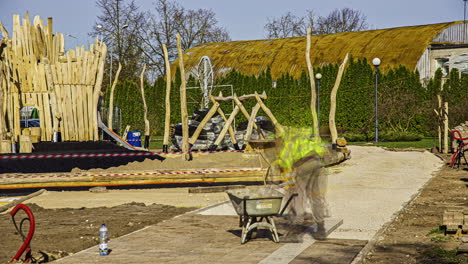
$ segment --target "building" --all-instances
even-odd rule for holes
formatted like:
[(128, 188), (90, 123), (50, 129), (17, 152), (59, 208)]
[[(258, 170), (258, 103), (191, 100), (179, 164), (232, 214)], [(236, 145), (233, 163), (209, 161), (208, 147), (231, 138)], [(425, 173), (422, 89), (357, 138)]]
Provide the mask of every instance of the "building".
[[(456, 68), (464, 72), (468, 72), (468, 42), (467, 25), (461, 21), (444, 23), (383, 29), (312, 36), (311, 60), (314, 66), (318, 66), (329, 63), (340, 63), (348, 52), (355, 58), (366, 58), (369, 63), (376, 57), (381, 58), (383, 70), (401, 65), (419, 71), (423, 82), (432, 77), (437, 68), (441, 67), (445, 74), (452, 68)], [(286, 73), (296, 77), (306, 70), (305, 52), (306, 48), (306, 37), (292, 37), (290, 38), (255, 40), (202, 44), (186, 51), (184, 58), (186, 69), (190, 70), (196, 67), (202, 56), (210, 56), (215, 74), (222, 74), (234, 69), (245, 74), (258, 74), (270, 67), (274, 79)]]

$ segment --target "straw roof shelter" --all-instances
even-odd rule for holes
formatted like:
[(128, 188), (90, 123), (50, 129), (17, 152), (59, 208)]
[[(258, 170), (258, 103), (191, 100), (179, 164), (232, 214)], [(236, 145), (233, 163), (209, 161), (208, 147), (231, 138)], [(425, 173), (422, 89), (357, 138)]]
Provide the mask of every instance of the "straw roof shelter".
[[(432, 50), (451, 49), (449, 50), (464, 48), (454, 53), (468, 52), (461, 43), (466, 41), (466, 26), (462, 21), (445, 23), (353, 32), (319, 35), (312, 36), (312, 43), (311, 60), (314, 66), (319, 66), (324, 64), (341, 62), (348, 52), (355, 58), (366, 58), (370, 63), (375, 56), (381, 59), (383, 69), (403, 65), (411, 69), (419, 69), (422, 79), (431, 77), (437, 68), (447, 62), (447, 57), (454, 56), (453, 51), (444, 55), (439, 52), (431, 52)], [(210, 57), (216, 74), (222, 74), (234, 69), (245, 74), (254, 74), (258, 75), (270, 67), (273, 79), (275, 79), (286, 73), (296, 77), (300, 75), (302, 71), (306, 70), (305, 52), (306, 46), (306, 37), (292, 37), (290, 38), (253, 40), (203, 44), (187, 50), (184, 57), (185, 65), (188, 70), (195, 68), (203, 55)], [(439, 60), (442, 55), (442, 61)]]

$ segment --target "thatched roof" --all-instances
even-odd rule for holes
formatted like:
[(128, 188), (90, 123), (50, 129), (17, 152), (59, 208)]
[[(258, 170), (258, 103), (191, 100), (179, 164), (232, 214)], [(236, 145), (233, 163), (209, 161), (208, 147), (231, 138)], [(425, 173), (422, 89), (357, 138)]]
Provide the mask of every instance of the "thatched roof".
[[(369, 62), (375, 57), (379, 57), (384, 68), (403, 65), (415, 70), (417, 62), (429, 44), (445, 29), (462, 21), (445, 23), (384, 29), (321, 35), (312, 36), (311, 60), (314, 66), (330, 63), (340, 63), (348, 52), (355, 58), (367, 58)], [(291, 38), (239, 41), (203, 44), (187, 50), (184, 59), (186, 69), (189, 70), (196, 66), (202, 56), (210, 56), (216, 74), (220, 74), (235, 69), (245, 74), (260, 74), (270, 65), (273, 78), (276, 78), (287, 72), (294, 76), (298, 76), (306, 67), (305, 55), (306, 37), (291, 37)]]

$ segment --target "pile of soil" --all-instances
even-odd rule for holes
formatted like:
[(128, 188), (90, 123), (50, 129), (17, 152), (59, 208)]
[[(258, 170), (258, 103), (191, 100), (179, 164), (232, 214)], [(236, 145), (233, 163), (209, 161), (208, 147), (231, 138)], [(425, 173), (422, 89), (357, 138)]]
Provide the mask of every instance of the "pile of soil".
[(388, 227), (371, 252), (366, 257), (365, 263), (437, 263), (441, 264), (450, 263), (468, 263), (468, 254), (456, 254), (457, 248), (460, 242), (451, 236), (444, 236), (444, 232), (438, 229), (442, 222), (443, 213), (448, 207), (468, 206), (468, 199), (467, 195), (468, 191), (468, 168), (460, 169), (452, 169), (445, 165), (434, 178), (424, 187), (419, 196), (414, 199), (398, 216)]
[[(35, 204), (27, 204), (33, 212), (36, 222), (36, 229), (31, 246), (33, 252), (44, 251), (59, 257), (63, 257), (69, 255), (98, 244), (99, 242), (99, 228), (103, 223), (108, 227), (110, 239), (118, 237), (140, 229), (146, 226), (153, 225), (176, 216), (195, 209), (196, 208), (181, 208), (165, 205), (154, 204), (147, 206), (142, 203), (131, 203), (113, 207), (84, 208), (76, 209), (67, 208), (59, 209), (45, 209)], [(0, 216), (0, 231), (2, 238), (0, 244), (0, 263), (6, 263), (10, 261), (22, 244), (21, 238), (15, 229), (9, 214), (4, 214)], [(21, 209), (15, 217), (18, 223), (25, 215)], [(30, 225), (26, 221), (25, 226)]]

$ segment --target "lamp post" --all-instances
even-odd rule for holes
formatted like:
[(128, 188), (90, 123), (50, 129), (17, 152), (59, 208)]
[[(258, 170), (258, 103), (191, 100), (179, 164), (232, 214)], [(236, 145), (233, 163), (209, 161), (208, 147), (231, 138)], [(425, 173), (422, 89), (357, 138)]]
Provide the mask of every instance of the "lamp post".
[(318, 126), (320, 129), (320, 81), (322, 77), (323, 76), (319, 73), (318, 72), (315, 76), (315, 77), (317, 81), (317, 110)]
[(374, 58), (372, 61), (373, 64), (375, 68), (375, 142), (377, 143), (379, 142), (378, 129), (378, 78), (379, 70), (378, 68), (381, 63), (381, 60), (378, 58)]

